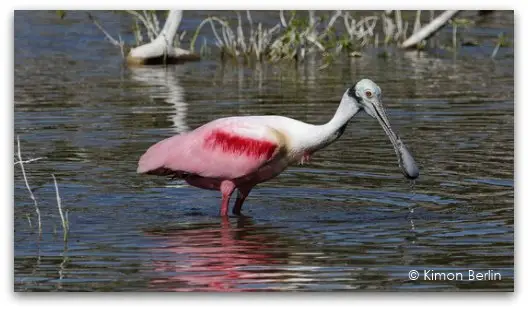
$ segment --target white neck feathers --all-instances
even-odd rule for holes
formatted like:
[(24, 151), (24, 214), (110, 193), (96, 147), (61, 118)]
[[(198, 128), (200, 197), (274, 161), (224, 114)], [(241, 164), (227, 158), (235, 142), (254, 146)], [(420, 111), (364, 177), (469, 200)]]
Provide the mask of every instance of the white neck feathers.
[(342, 135), (348, 122), (360, 109), (358, 103), (345, 92), (341, 100), (339, 107), (331, 120), (325, 124), (313, 126), (310, 131), (305, 133), (306, 135), (303, 139), (302, 148), (309, 152), (313, 152), (330, 144)]

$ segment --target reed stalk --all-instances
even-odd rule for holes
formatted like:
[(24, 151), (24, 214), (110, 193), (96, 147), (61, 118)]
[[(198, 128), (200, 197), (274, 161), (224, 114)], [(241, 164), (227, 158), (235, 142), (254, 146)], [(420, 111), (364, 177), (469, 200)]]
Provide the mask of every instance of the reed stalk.
[(38, 225), (39, 239), (42, 235), (42, 232), (41, 215), (39, 207), (37, 201), (29, 184), (25, 170), (24, 165), (25, 162), (29, 162), (23, 160), (21, 150), (19, 137), (17, 134), (17, 152), (18, 162), (17, 162), (20, 166), (25, 183), (26, 187), (33, 202), (37, 216)]

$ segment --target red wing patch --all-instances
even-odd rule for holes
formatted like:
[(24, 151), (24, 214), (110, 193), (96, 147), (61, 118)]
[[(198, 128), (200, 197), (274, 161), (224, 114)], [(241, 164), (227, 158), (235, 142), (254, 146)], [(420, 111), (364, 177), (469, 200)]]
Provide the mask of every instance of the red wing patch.
[(224, 132), (220, 130), (215, 130), (205, 139), (205, 145), (211, 148), (221, 148), (225, 153), (241, 154), (256, 158), (264, 157), (267, 159), (271, 158), (277, 146), (276, 144), (268, 141), (259, 140), (245, 137), (241, 137), (233, 134)]

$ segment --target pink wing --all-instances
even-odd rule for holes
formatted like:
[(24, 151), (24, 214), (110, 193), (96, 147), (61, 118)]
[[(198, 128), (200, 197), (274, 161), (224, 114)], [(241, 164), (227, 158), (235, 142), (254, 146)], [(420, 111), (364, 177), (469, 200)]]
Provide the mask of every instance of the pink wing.
[(226, 179), (233, 179), (244, 176), (256, 171), (266, 163), (273, 159), (278, 154), (281, 147), (281, 139), (276, 132), (266, 125), (252, 122), (242, 117), (234, 117), (213, 121), (193, 131), (175, 136), (161, 141), (149, 148), (139, 161), (138, 173), (168, 174), (179, 173), (189, 173), (211, 178)]

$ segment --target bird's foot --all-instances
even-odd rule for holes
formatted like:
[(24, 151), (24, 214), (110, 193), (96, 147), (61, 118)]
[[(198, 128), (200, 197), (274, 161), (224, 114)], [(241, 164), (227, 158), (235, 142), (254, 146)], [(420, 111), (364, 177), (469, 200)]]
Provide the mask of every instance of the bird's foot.
[(242, 212), (233, 212), (233, 216), (240, 218), (250, 218), (252, 217), (247, 215), (240, 213)]

